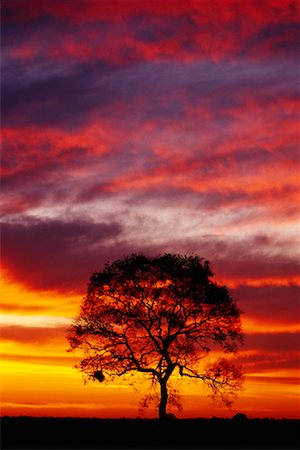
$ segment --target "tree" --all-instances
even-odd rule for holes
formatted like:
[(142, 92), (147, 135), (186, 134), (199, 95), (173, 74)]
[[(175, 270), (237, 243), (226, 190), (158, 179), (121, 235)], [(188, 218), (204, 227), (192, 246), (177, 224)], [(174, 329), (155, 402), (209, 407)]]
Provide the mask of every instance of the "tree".
[(106, 265), (103, 271), (92, 274), (80, 312), (69, 331), (68, 338), (70, 345), (70, 350), (81, 349), (85, 355), (78, 367), (86, 377), (102, 382), (105, 378), (112, 379), (131, 373), (139, 372), (149, 376), (160, 387), (159, 400), (159, 419), (166, 419), (169, 391), (169, 381), (171, 376), (178, 376), (203, 381), (211, 388), (213, 396), (219, 396), (228, 406), (232, 403), (236, 391), (241, 387), (242, 377), (240, 368), (223, 358), (214, 361), (206, 366), (202, 363), (212, 350), (220, 349), (224, 352), (235, 352), (242, 340), (239, 310), (230, 296), (226, 287), (218, 284), (212, 280), (213, 276), (208, 262), (196, 256), (185, 256), (170, 254), (152, 258), (142, 255), (133, 255)]

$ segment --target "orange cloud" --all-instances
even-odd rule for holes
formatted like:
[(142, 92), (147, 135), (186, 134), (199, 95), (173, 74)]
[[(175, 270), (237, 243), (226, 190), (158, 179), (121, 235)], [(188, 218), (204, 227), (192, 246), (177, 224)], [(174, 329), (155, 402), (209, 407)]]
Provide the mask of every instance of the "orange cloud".
[(34, 290), (30, 289), (25, 285), (19, 282), (12, 281), (8, 275), (4, 276), (0, 280), (1, 304), (2, 313), (12, 315), (16, 317), (31, 317), (36, 315), (45, 316), (49, 315), (53, 317), (58, 316), (63, 316), (67, 317), (73, 314), (81, 300), (82, 295), (69, 293), (67, 296), (63, 293), (53, 291), (41, 290)]

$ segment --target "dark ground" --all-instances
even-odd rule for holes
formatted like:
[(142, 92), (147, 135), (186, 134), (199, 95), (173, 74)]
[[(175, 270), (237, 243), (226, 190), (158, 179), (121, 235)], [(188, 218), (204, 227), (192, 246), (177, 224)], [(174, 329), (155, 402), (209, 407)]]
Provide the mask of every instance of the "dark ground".
[(92, 419), (58, 418), (10, 417), (2, 417), (1, 422), (1, 449), (143, 449), (295, 449), (299, 449), (299, 420), (251, 419), (238, 420), (228, 419), (172, 419), (161, 425), (157, 420), (127, 419)]

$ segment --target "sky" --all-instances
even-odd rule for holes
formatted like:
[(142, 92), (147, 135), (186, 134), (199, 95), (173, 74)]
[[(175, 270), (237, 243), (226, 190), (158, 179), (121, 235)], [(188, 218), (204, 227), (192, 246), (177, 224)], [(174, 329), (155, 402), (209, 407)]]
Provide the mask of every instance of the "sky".
[(2, 0), (2, 182), (1, 197), (2, 217), (1, 268), (1, 415), (73, 416), (90, 417), (135, 417), (143, 393), (120, 381), (106, 385), (91, 383), (84, 385), (80, 373), (72, 367), (81, 356), (67, 353), (66, 329), (78, 311), (91, 273), (102, 269), (105, 263), (133, 253), (142, 253), (153, 256), (167, 252), (196, 255), (209, 260), (217, 282), (225, 284), (241, 309), (245, 343), (238, 356), (245, 372), (244, 388), (231, 410), (211, 404), (202, 385), (181, 384), (183, 410), (178, 417), (231, 417), (237, 410), (251, 417), (299, 417), (299, 245), (299, 137), (298, 96), (299, 11), (295, 0), (84, 0), (26, 0)]

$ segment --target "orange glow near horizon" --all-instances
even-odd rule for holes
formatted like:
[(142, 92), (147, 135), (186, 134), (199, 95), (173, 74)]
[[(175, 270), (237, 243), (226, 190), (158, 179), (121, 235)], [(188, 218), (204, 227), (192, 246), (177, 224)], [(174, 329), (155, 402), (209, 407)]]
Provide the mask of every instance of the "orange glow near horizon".
[[(80, 302), (80, 296), (55, 295), (45, 292), (31, 291), (15, 283), (11, 284), (6, 280), (2, 280), (2, 286), (6, 292), (5, 300), (10, 300), (11, 309), (1, 315), (2, 334), (1, 355), (2, 360), (1, 375), (2, 404), (1, 415), (12, 415), (98, 417), (137, 417), (139, 402), (145, 393), (145, 384), (137, 382), (137, 392), (123, 380), (101, 385), (91, 381), (85, 385), (79, 371), (73, 368), (81, 356), (67, 353), (66, 331), (68, 324), (77, 312)], [(256, 368), (255, 358), (261, 357), (260, 351), (245, 348), (240, 351), (240, 358), (247, 363), (249, 359), (255, 362), (248, 365), (244, 388), (231, 409), (210, 403), (204, 384), (178, 380), (182, 396), (183, 412), (174, 411), (178, 417), (209, 417), (213, 416), (230, 417), (236, 412), (241, 410), (251, 417), (298, 417), (299, 405), (297, 382), (298, 371), (291, 367), (281, 371), (275, 367), (268, 371)], [(300, 329), (296, 325), (269, 320), (262, 322), (247, 316), (241, 318), (245, 335), (260, 335), (276, 333), (294, 333)], [(145, 413), (145, 417), (156, 417), (156, 410), (150, 407)], [(22, 309), (18, 303), (21, 294), (24, 302)], [(53, 298), (55, 298), (55, 308), (53, 308)], [(37, 310), (34, 309), (39, 299)]]
[[(66, 416), (87, 417), (138, 417), (138, 404), (143, 396), (143, 390), (135, 391), (132, 387), (125, 384), (114, 383), (104, 386), (91, 382), (86, 385), (83, 384), (80, 374), (71, 367), (73, 361), (71, 357), (68, 365), (63, 366), (55, 365), (51, 366), (42, 363), (5, 362), (2, 369), (1, 384), (3, 389), (1, 415), (15, 415), (52, 416), (62, 417)], [(238, 411), (243, 411), (250, 417), (297, 418), (299, 411), (298, 385), (293, 372), (287, 371), (283, 374), (271, 373), (263, 377), (257, 374), (247, 375), (243, 391), (238, 397), (232, 408), (228, 409), (219, 405), (213, 405), (207, 396), (206, 390), (200, 383), (187, 386), (183, 382), (181, 391), (183, 408), (182, 414), (174, 411), (178, 417), (211, 417), (215, 415), (222, 417), (230, 417)], [(156, 417), (156, 411), (152, 408), (145, 412), (145, 417)]]

